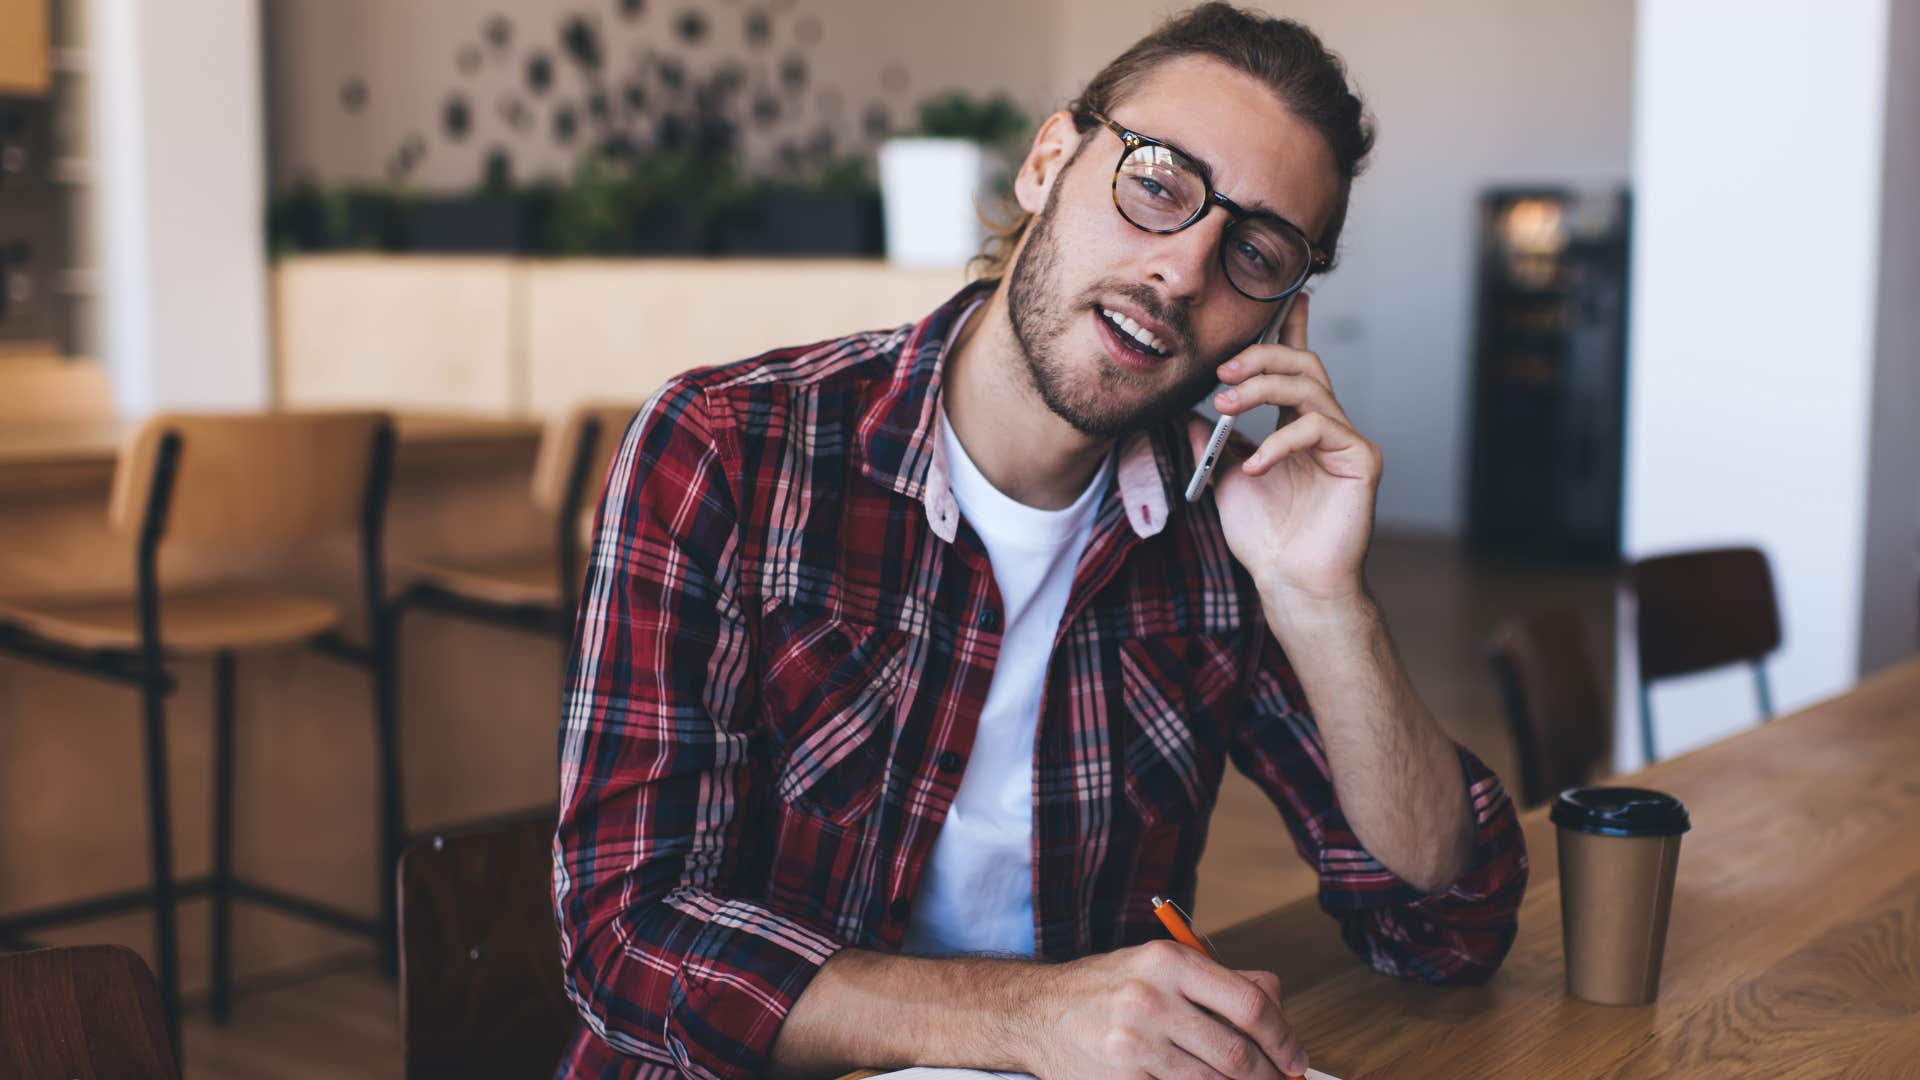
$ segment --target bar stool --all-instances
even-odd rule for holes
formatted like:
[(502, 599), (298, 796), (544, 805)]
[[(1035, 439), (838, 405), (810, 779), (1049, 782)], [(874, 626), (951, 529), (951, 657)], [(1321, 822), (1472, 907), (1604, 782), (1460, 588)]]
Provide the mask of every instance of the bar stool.
[[(218, 1022), (227, 1018), (231, 983), (231, 900), (243, 898), (338, 928), (376, 936), (391, 950), (395, 917), (391, 874), (399, 849), (383, 850), (379, 880), (385, 908), (378, 921), (243, 880), (232, 865), (234, 676), (238, 653), (303, 644), (355, 665), (373, 675), (383, 820), (391, 819), (395, 797), (390, 632), (383, 605), (382, 528), (393, 454), (393, 425), (383, 413), (159, 416), (142, 424), (118, 459), (107, 519), (113, 532), (135, 542), (136, 589), (133, 596), (0, 602), (0, 650), (137, 688), (142, 694), (151, 887), (0, 918), (0, 940), (18, 941), (22, 932), (150, 906), (155, 912), (157, 965), (168, 1034), (179, 1048), (180, 999), (175, 906), (182, 897), (209, 895), (212, 901), (212, 1013)], [(157, 567), (162, 540), (207, 545), (236, 560), (350, 532), (357, 535), (367, 638), (359, 644), (340, 636), (345, 614), (329, 599), (259, 584), (162, 588)], [(209, 877), (179, 882), (174, 875), (167, 775), (165, 699), (174, 687), (173, 664), (210, 658), (214, 671), (214, 757), (213, 868)]]
[(551, 418), (541, 434), (531, 487), (531, 501), (538, 511), (552, 516), (556, 534), (552, 552), (501, 559), (465, 562), (419, 562), (403, 569), (411, 580), (395, 601), (395, 619), (408, 610), (421, 609), (569, 639), (584, 569), (582, 555), (594, 505), (588, 498), (604, 481), (627, 424), (638, 411), (638, 404), (600, 402), (579, 405)]

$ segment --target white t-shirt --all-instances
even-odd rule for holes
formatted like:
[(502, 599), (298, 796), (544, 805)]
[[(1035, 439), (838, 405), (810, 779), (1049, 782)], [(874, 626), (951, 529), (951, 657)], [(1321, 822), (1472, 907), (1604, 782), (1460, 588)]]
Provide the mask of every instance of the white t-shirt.
[(1003, 636), (969, 760), (916, 892), (904, 947), (909, 954), (934, 955), (981, 952), (1033, 955), (1032, 800), (1033, 752), (1048, 664), (1076, 571), (1112, 472), (1111, 454), (1073, 505), (1053, 512), (1018, 503), (993, 487), (968, 456), (942, 410), (939, 419), (951, 490), (963, 516), (984, 542), (1002, 605)]

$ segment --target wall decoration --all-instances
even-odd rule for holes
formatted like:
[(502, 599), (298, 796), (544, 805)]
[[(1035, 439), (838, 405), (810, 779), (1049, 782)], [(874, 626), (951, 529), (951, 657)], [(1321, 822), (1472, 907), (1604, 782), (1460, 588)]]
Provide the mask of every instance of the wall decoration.
[(470, 106), (464, 96), (455, 95), (446, 102), (443, 111), (442, 129), (448, 138), (457, 142), (465, 138), (471, 128), (472, 119)]
[[(905, 64), (889, 62), (851, 104), (852, 86), (817, 85), (813, 48), (826, 36), (823, 20), (792, 0), (679, 0), (666, 8), (639, 0), (562, 0), (567, 4), (543, 34), (497, 13), (481, 16), (454, 41), (456, 87), (448, 88), (432, 130), (448, 145), (483, 140), (474, 187), (463, 193), (424, 193), (408, 189), (428, 151), (427, 140), (415, 133), (386, 157), (389, 192), (363, 187), (330, 193), (301, 182), (275, 202), (275, 251), (334, 246), (380, 249), (574, 251), (880, 252), (879, 195), (873, 153), (897, 129), (890, 105), (913, 81)], [(346, 113), (362, 114), (370, 95), (364, 81), (354, 78), (341, 88)], [(564, 179), (552, 172), (556, 152), (573, 159)], [(484, 94), (491, 108), (475, 109), (473, 94)], [(489, 71), (512, 73), (504, 86)], [(519, 172), (531, 160), (534, 177)]]

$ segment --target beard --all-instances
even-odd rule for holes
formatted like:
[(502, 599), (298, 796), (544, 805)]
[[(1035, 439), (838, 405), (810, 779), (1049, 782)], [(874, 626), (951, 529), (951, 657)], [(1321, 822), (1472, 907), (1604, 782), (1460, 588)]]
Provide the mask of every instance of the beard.
[(1008, 294), (1011, 329), (1022, 353), (1031, 386), (1047, 408), (1083, 434), (1111, 440), (1183, 416), (1206, 398), (1218, 381), (1217, 365), (1241, 350), (1235, 347), (1200, 365), (1174, 385), (1155, 394), (1150, 379), (1118, 367), (1103, 353), (1096, 355), (1092, 372), (1077, 373), (1063, 343), (1081, 311), (1091, 311), (1101, 294), (1123, 298), (1166, 326), (1178, 341), (1178, 356), (1194, 356), (1192, 329), (1184, 309), (1167, 310), (1151, 287), (1117, 280), (1086, 291), (1075, 303), (1066, 303), (1061, 276), (1057, 202), (1064, 184), (1056, 182), (1012, 268)]

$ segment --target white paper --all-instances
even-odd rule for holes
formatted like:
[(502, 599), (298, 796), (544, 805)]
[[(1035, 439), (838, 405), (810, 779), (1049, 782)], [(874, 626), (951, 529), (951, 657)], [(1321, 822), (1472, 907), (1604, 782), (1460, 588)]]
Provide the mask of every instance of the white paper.
[[(899, 1072), (882, 1072), (871, 1080), (968, 1080), (985, 1076), (1002, 1080), (1033, 1080), (1033, 1076), (1028, 1076), (1023, 1072), (986, 1072), (977, 1068), (937, 1068), (917, 1067), (913, 1068), (900, 1068)], [(1317, 1068), (1308, 1068), (1308, 1080), (1341, 1080), (1336, 1076), (1330, 1076)]]
[[(949, 1068), (916, 1067), (882, 1074), (871, 1080), (970, 1080), (974, 1078), (996, 1078), (1000, 1080), (1035, 1080), (1030, 1075), (1001, 1072)], [(1339, 1080), (1331, 1075), (1309, 1068), (1305, 1080)]]

